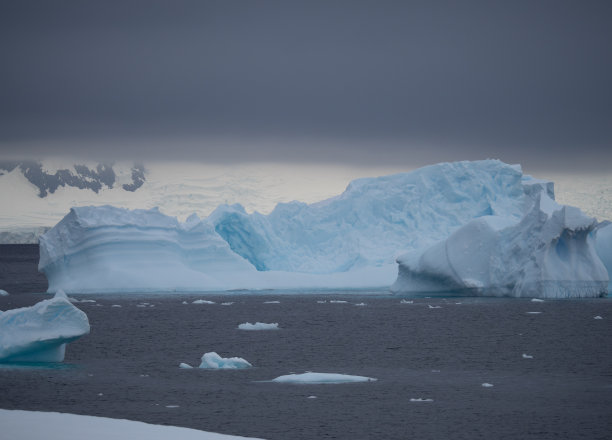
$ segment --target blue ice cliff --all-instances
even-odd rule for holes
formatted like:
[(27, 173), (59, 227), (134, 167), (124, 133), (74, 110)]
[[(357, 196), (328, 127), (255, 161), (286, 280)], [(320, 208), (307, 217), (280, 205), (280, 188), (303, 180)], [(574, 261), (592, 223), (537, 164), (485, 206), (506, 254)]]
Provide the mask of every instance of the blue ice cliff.
[(560, 297), (605, 295), (609, 280), (608, 271), (601, 260), (599, 248), (608, 249), (606, 227), (572, 207), (558, 205), (554, 200), (553, 184), (523, 175), (520, 167), (493, 160), (439, 164), (396, 175), (354, 180), (341, 195), (313, 204), (295, 202), (280, 204), (269, 214), (248, 213), (239, 205), (221, 205), (206, 220), (191, 216), (184, 224), (155, 210), (127, 210), (108, 206), (73, 208), (67, 216), (41, 238), (39, 269), (47, 275), (50, 293), (62, 288), (68, 292), (143, 291), (192, 291), (275, 288), (332, 288), (389, 287), (400, 293), (464, 291), (469, 294)]
[(32, 306), (0, 312), (0, 362), (60, 362), (64, 359), (66, 344), (75, 340), (84, 335), (89, 333), (90, 329), (88, 319), (84, 312), (73, 306), (63, 292), (58, 292), (52, 299), (44, 300)]

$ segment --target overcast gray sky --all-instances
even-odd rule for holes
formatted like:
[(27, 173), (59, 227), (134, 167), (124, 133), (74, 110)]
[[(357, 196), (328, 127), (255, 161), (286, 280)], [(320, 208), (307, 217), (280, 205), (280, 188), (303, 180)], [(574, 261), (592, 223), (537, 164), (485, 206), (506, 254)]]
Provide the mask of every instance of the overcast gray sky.
[(415, 166), (446, 160), (496, 158), (533, 168), (601, 170), (612, 165), (612, 2), (608, 1), (321, 1), (97, 1), (15, 1), (0, 2), (0, 156), (77, 155), (81, 157), (148, 160), (171, 159), (229, 162), (242, 161), (310, 161)]

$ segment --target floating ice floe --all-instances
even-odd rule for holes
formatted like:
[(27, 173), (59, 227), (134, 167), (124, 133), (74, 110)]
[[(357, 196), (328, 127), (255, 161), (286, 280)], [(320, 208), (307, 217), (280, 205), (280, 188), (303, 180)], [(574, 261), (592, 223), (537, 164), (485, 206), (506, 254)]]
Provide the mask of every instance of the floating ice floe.
[(278, 304), (281, 302), (279, 301), (276, 300), (272, 301), (264, 301), (264, 304)]
[(219, 305), (225, 306), (229, 306), (235, 303), (233, 302), (224, 302)]
[(207, 300), (200, 299), (192, 301), (192, 304), (215, 304), (215, 302)]
[(486, 388), (493, 387), (494, 385), (490, 383), (482, 383), (481, 386)]
[(366, 303), (361, 302), (363, 303), (359, 303), (353, 304), (356, 306), (366, 306)]
[(526, 314), (540, 314), (543, 312), (537, 311), (530, 311), (526, 312)]
[(378, 379), (369, 377), (332, 373), (322, 373), (309, 372), (301, 374), (292, 374), (280, 376), (272, 380), (272, 382), (298, 384), (336, 384), (377, 381)]
[(594, 317), (594, 319), (599, 320), (604, 319), (600, 316), (598, 315)]
[(0, 409), (0, 424), (3, 438), (14, 440), (30, 440), (34, 438), (43, 438), (47, 440), (78, 440), (82, 439), (93, 440), (132, 440), (136, 439), (159, 440), (173, 439), (188, 440), (256, 440), (258, 439), (213, 433), (187, 428), (170, 426), (156, 425), (136, 421), (51, 412), (40, 412)]
[(0, 289), (0, 296), (7, 296), (10, 294), (5, 290)]
[(179, 366), (179, 368), (186, 369), (191, 369), (194, 368), (190, 365), (186, 363), (180, 363)]
[(248, 323), (239, 324), (237, 329), (250, 331), (267, 330), (278, 330), (279, 328), (278, 323), (265, 323), (257, 322), (254, 324), (247, 322)]
[(121, 308), (122, 306), (118, 304), (114, 304), (110, 306), (116, 308)]
[(0, 312), (0, 362), (60, 362), (64, 360), (66, 344), (75, 340), (84, 335), (89, 333), (90, 327), (86, 314), (71, 304), (66, 295), (61, 290), (52, 299), (44, 300), (32, 306)]
[(523, 353), (522, 356), (523, 359), (533, 359), (534, 356), (532, 355), (530, 355)]
[(412, 398), (411, 397), (410, 402), (433, 402), (433, 399), (429, 398)]
[(201, 363), (199, 368), (210, 369), (243, 369), (252, 367), (252, 364), (242, 358), (238, 357), (227, 358), (223, 358), (215, 352), (208, 352), (203, 355), (201, 359)]
[(413, 304), (414, 301), (413, 300), (409, 300), (403, 299), (399, 302), (402, 304)]
[(341, 304), (348, 303), (348, 301), (342, 300), (331, 300), (328, 302), (332, 303)]
[(436, 306), (428, 305), (428, 308), (431, 309), (438, 309), (443, 307), (440, 306)]
[(533, 298), (532, 297), (531, 302), (544, 302), (544, 300), (537, 298)]

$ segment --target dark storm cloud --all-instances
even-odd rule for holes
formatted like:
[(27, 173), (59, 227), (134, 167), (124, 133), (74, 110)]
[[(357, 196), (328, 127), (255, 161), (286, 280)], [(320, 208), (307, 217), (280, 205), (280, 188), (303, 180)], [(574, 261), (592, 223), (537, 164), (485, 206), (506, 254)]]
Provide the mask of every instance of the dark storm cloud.
[(552, 165), (589, 166), (612, 162), (612, 7), (608, 1), (429, 2), (323, 2), (193, 1), (50, 2), (8, 1), (0, 5), (0, 141), (3, 153), (68, 153), (107, 150), (108, 155), (213, 160), (347, 160), (357, 162), (430, 161), (498, 157), (508, 161), (543, 165), (553, 156)]

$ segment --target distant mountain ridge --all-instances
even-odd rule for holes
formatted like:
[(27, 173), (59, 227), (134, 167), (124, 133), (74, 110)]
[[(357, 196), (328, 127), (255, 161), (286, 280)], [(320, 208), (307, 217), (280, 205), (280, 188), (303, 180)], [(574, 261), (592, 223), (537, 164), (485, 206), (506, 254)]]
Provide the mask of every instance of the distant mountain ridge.
[[(85, 165), (75, 164), (72, 169), (59, 169), (52, 174), (44, 169), (42, 163), (37, 161), (5, 161), (0, 163), (0, 176), (4, 171), (9, 172), (19, 168), (28, 181), (38, 188), (40, 198), (46, 197), (49, 193), (53, 194), (59, 186), (68, 186), (83, 189), (89, 189), (97, 193), (105, 186), (110, 189), (114, 186), (116, 179), (116, 174), (111, 164), (99, 164), (92, 168)], [(146, 179), (144, 166), (140, 164), (134, 164), (131, 169), (131, 182), (123, 184), (122, 188), (126, 191), (134, 192), (143, 185)]]

